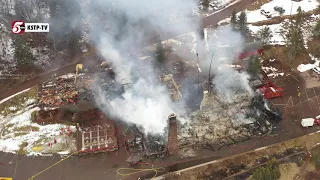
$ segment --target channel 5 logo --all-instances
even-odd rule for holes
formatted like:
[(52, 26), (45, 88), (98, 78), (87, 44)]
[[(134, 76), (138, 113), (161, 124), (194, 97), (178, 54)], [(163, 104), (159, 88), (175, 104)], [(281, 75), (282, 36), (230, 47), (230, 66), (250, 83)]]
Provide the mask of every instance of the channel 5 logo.
[(13, 21), (12, 24), (12, 33), (17, 34), (23, 34), (25, 31), (25, 23), (22, 21)]

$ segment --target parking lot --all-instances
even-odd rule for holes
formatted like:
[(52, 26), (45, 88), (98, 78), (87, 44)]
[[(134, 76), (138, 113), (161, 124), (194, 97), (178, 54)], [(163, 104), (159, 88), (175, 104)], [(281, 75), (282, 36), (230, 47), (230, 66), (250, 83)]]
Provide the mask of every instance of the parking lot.
[(306, 84), (308, 79), (303, 77), (298, 74), (290, 75), (271, 79), (276, 85), (284, 89), (284, 97), (279, 97), (272, 100), (274, 107), (281, 109), (284, 114), (284, 120), (282, 123), (282, 127), (285, 131), (289, 133), (300, 134), (304, 134), (315, 131), (315, 129), (319, 129), (319, 127), (315, 126), (311, 128), (305, 128), (301, 127), (301, 119), (306, 118), (313, 118), (320, 114), (320, 82), (318, 87), (306, 88)]

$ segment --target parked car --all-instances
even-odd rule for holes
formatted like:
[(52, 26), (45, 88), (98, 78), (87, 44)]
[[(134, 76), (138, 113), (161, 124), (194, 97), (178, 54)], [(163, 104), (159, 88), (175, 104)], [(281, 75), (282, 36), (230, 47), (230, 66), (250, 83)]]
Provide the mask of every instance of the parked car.
[(313, 71), (320, 75), (320, 68), (319, 67), (315, 67), (314, 66)]
[(272, 17), (270, 12), (268, 11), (266, 11), (262, 9), (260, 12), (260, 13), (268, 18), (271, 18)]
[(281, 14), (283, 14), (285, 11), (286, 10), (281, 7), (277, 6), (276, 7), (275, 5), (274, 10), (280, 13)]

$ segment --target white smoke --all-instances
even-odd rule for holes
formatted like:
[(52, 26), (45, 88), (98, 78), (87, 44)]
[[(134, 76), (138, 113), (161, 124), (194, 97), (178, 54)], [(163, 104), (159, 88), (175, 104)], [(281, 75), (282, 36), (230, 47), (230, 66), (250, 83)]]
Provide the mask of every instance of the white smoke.
[(213, 83), (218, 95), (223, 98), (226, 102), (232, 102), (233, 94), (236, 92), (243, 91), (247, 92), (252, 96), (253, 92), (249, 84), (249, 75), (244, 72), (239, 72), (231, 66), (237, 58), (238, 52), (241, 52), (244, 41), (240, 33), (233, 31), (230, 26), (222, 26), (215, 30), (208, 33), (209, 39), (207, 40), (209, 48), (209, 54), (206, 59), (202, 66), (206, 70), (205, 72), (209, 71), (210, 64), (212, 59), (211, 70), (211, 77), (213, 77)]
[[(194, 0), (177, 0), (173, 1), (161, 0), (154, 1), (144, 0), (119, 0), (115, 1), (107, 0), (92, 2), (84, 9), (88, 15), (91, 14), (91, 18), (90, 39), (92, 39), (101, 55), (109, 62), (113, 65), (116, 75), (116, 81), (121, 84), (124, 80), (132, 83), (132, 87), (127, 91), (121, 97), (111, 100), (106, 97), (106, 92), (97, 84), (95, 90), (99, 96), (96, 96), (96, 102), (105, 113), (129, 123), (135, 124), (143, 128), (145, 133), (158, 134), (164, 133), (164, 129), (167, 125), (167, 119), (169, 114), (177, 111), (173, 105), (170, 94), (164, 84), (160, 83), (157, 75), (150, 64), (142, 62), (131, 52), (143, 46), (148, 39), (145, 36), (149, 30), (160, 34), (194, 31), (198, 28), (198, 23), (197, 19), (190, 16), (191, 10), (197, 6)], [(106, 14), (111, 16), (106, 18), (106, 24), (99, 23), (100, 18), (95, 17), (99, 8), (113, 11)]]
[[(83, 13), (79, 17), (86, 21), (89, 33), (88, 37), (95, 45), (98, 51), (107, 61), (112, 63), (116, 74), (116, 81), (121, 84), (124, 80), (127, 82), (132, 82), (132, 88), (125, 93), (122, 97), (111, 100), (107, 98), (104, 90), (97, 84), (95, 90), (98, 95), (95, 100), (102, 110), (107, 114), (121, 119), (126, 122), (135, 124), (143, 128), (145, 133), (162, 134), (167, 124), (167, 116), (173, 112), (177, 111), (171, 100), (169, 92), (164, 85), (159, 82), (157, 75), (150, 65), (143, 62), (136, 57), (136, 53), (131, 53), (142, 48), (150, 40), (148, 35), (153, 34), (158, 34), (160, 38), (164, 35), (169, 34), (182, 34), (186, 32), (198, 32), (199, 24), (199, 17), (192, 16), (192, 10), (198, 7), (197, 2), (193, 0), (126, 0), (104, 0), (88, 1), (83, 0), (81, 3), (83, 7)], [(215, 32), (209, 32), (208, 37), (215, 36), (219, 39), (209, 38), (209, 54), (207, 58), (199, 60), (201, 68), (206, 73), (208, 72), (211, 58), (211, 53), (214, 53), (212, 68), (212, 73), (215, 77), (213, 81), (216, 86), (217, 92), (227, 97), (230, 102), (232, 100), (231, 93), (235, 89), (250, 91), (247, 80), (247, 75), (236, 71), (229, 67), (225, 67), (224, 64), (232, 63), (235, 58), (235, 53), (219, 47), (225, 44), (241, 48), (243, 41), (240, 34), (232, 31), (230, 28), (222, 28)], [(205, 42), (198, 38), (198, 49), (200, 56), (207, 53), (204, 47)], [(151, 70), (146, 72), (142, 68)]]

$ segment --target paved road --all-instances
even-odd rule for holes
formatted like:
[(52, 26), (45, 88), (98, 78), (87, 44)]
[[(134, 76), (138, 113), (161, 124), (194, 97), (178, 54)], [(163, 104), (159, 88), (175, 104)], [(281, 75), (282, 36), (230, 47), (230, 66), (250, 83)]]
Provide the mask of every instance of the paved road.
[(252, 4), (258, 0), (241, 0), (239, 1), (238, 1), (229, 5), (229, 6), (224, 9), (221, 10), (214, 13), (209, 16), (205, 17), (203, 20), (203, 26), (206, 27), (215, 26), (219, 21), (224, 19), (230, 16), (234, 10), (237, 12), (241, 11), (247, 7), (248, 6)]

